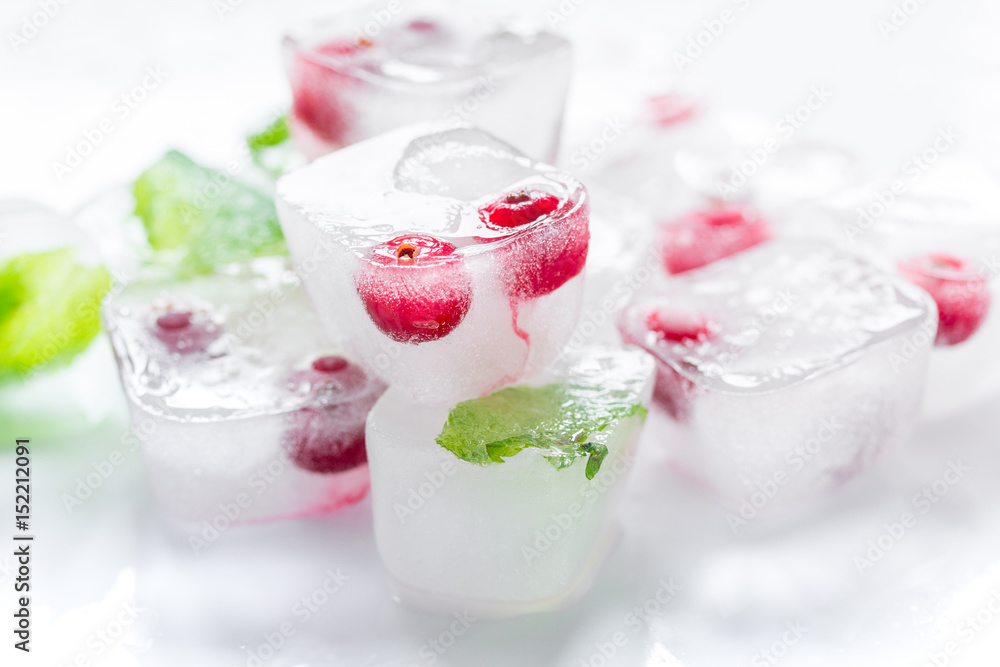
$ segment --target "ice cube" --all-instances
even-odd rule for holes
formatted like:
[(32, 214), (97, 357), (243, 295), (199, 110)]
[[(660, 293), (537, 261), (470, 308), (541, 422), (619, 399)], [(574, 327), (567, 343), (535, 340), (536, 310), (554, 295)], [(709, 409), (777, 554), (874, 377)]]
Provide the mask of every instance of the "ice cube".
[(887, 270), (897, 272), (930, 294), (938, 306), (939, 322), (935, 348), (931, 356), (924, 415), (932, 419), (944, 418), (1000, 392), (1000, 375), (994, 371), (1000, 366), (1000, 315), (997, 311), (1000, 300), (1000, 225), (996, 225), (997, 213), (965, 197), (947, 198), (913, 194), (900, 195), (878, 215), (872, 216), (867, 211), (872, 191), (861, 191), (860, 197), (840, 211), (845, 237), (883, 262)]
[(589, 236), (589, 198), (581, 183), (549, 166), (531, 161), (480, 130), (452, 130), (413, 125), (340, 150), (280, 179), (277, 189), (277, 205), (286, 240), (306, 288), (325, 328), (374, 372), (421, 403), (445, 404), (487, 393), (541, 370), (558, 355), (574, 328), (579, 313)]
[(367, 431), (375, 533), (379, 553), (403, 597), (416, 605), (467, 610), (477, 616), (499, 616), (558, 608), (586, 591), (614, 535), (613, 513), (625, 482), (653, 386), (654, 360), (635, 348), (590, 347), (567, 357), (527, 383), (449, 407), (430, 407), (411, 404), (404, 394), (391, 387), (370, 412)]
[(674, 457), (681, 469), (736, 505), (765, 489), (776, 489), (777, 498), (767, 497), (774, 508), (840, 485), (869, 466), (882, 452), (902, 441), (917, 415), (938, 317), (933, 303), (923, 291), (857, 257), (815, 241), (785, 240), (766, 243), (743, 253), (680, 276), (661, 276), (630, 303), (619, 322), (624, 338), (654, 353), (659, 363), (655, 406), (681, 424), (683, 435), (672, 446)]
[(327, 513), (364, 498), (369, 485), (364, 453), (364, 424), (367, 413), (385, 387), (329, 344), (308, 307), (296, 276), (282, 259), (266, 258), (181, 282), (155, 279), (137, 281), (106, 300), (103, 315), (114, 349), (152, 491), (168, 517), (183, 523), (209, 522), (235, 507), (237, 516), (225, 516), (232, 523)]
[(449, 7), (447, 12), (408, 3), (384, 28), (373, 23), (370, 11), (348, 12), (323, 22), (317, 22), (285, 39), (286, 63), (293, 93), (292, 136), (310, 159), (401, 126), (416, 122), (471, 123), (485, 128), (530, 155), (553, 161), (556, 157), (570, 73), (570, 45), (564, 39), (547, 32), (500, 24), (468, 7)]

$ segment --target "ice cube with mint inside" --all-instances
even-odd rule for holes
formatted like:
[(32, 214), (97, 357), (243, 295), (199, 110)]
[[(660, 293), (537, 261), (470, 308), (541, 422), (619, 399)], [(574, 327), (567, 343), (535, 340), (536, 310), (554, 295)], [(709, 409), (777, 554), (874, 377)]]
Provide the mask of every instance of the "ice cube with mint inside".
[(158, 261), (176, 265), (183, 271), (194, 273), (209, 273), (222, 264), (247, 261), (257, 257), (286, 254), (286, 249), (273, 203), (269, 196), (238, 180), (228, 173), (203, 167), (178, 151), (169, 151), (164, 157), (141, 174), (133, 186), (136, 215), (142, 220), (150, 246), (156, 251)]
[[(632, 452), (643, 424), (654, 381), (654, 359), (637, 349), (593, 347), (567, 354), (546, 371), (524, 383), (447, 407), (414, 406), (396, 386), (386, 392), (369, 415), (366, 439), (371, 476), (375, 533), (380, 555), (405, 596), (425, 605), (450, 600), (485, 616), (557, 608), (586, 589), (611, 541), (614, 510), (630, 470)], [(539, 535), (550, 535), (540, 547)]]
[(56, 249), (22, 254), (0, 261), (0, 383), (11, 381), (43, 369), (67, 364), (87, 347), (100, 330), (99, 310), (101, 301), (110, 286), (110, 275), (101, 266), (88, 266), (77, 259), (73, 247), (61, 247)]

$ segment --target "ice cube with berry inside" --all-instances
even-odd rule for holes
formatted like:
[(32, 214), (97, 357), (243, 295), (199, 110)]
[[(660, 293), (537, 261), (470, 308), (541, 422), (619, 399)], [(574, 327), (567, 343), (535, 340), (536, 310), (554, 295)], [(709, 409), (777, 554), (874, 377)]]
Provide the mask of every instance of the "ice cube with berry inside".
[(572, 177), (529, 158), (483, 131), (467, 128), (453, 130), (411, 126), (350, 146), (283, 177), (277, 185), (277, 207), (287, 243), (322, 325), (375, 373), (417, 401), (441, 405), (484, 394), (535, 374), (553, 361), (570, 337), (579, 315), (589, 238), (589, 201), (586, 189)]
[(480, 617), (509, 615), (560, 608), (586, 591), (615, 535), (613, 516), (628, 474), (653, 387), (654, 359), (636, 348), (592, 347), (565, 357), (531, 381), (445, 407), (416, 406), (394, 387), (385, 393), (369, 415), (367, 434), (375, 534), (379, 553), (402, 598), (412, 604), (444, 610), (467, 610)]
[(870, 247), (885, 263), (887, 267), (926, 291), (937, 304), (939, 319), (935, 345), (931, 358), (924, 414), (931, 419), (947, 417), (1000, 394), (1000, 374), (994, 371), (1000, 364), (1000, 316), (997, 305), (1000, 299), (1000, 227), (996, 223), (996, 212), (980, 210), (967, 200), (914, 195), (905, 195), (897, 198), (890, 210), (867, 225), (854, 209), (845, 229), (860, 243)]
[(329, 343), (308, 306), (297, 277), (284, 259), (266, 258), (244, 265), (229, 265), (217, 273), (180, 281), (155, 277), (137, 281), (107, 298), (102, 314), (113, 345), (151, 490), (167, 516), (181, 523), (237, 523), (327, 513), (359, 501), (367, 494), (369, 483), (364, 444), (364, 421), (384, 387)]
[(624, 338), (657, 356), (658, 375), (654, 404), (664, 428), (652, 432), (669, 443), (674, 463), (685, 474), (737, 505), (768, 489), (767, 503), (772, 507), (786, 506), (844, 483), (871, 465), (883, 452), (902, 442), (919, 411), (928, 360), (937, 327), (935, 303), (920, 289), (858, 257), (816, 241), (784, 240), (767, 243), (679, 276), (660, 276), (641, 291), (624, 310), (619, 325)]
[(373, 23), (370, 11), (346, 12), (325, 21), (315, 21), (285, 39), (285, 58), (293, 95), (290, 130), (298, 146), (310, 159), (401, 126), (417, 122), (471, 123), (485, 128), (528, 154), (552, 161), (556, 157), (571, 68), (571, 49), (568, 41), (549, 32), (497, 22), (469, 7), (453, 7), (446, 13), (408, 2), (384, 27)]

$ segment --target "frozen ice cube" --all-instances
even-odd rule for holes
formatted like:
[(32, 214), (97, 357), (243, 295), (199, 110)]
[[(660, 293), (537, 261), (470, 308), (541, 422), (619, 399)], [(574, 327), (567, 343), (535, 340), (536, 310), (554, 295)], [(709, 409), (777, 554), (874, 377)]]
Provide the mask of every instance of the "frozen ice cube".
[(613, 513), (627, 476), (653, 384), (654, 360), (635, 348), (590, 347), (563, 358), (539, 377), (485, 397), (446, 407), (417, 406), (392, 387), (374, 407), (368, 419), (367, 437), (376, 541), (382, 559), (403, 597), (417, 605), (468, 610), (478, 616), (498, 616), (558, 608), (586, 591), (613, 537)]
[(997, 212), (963, 195), (948, 198), (913, 194), (896, 195), (889, 206), (872, 207), (874, 189), (859, 191), (852, 203), (843, 202), (839, 213), (846, 242), (870, 253), (890, 271), (896, 272), (928, 292), (936, 302), (940, 314), (935, 347), (931, 357), (924, 414), (931, 419), (946, 417), (1000, 392), (1000, 374), (994, 372), (1000, 365), (1000, 316), (997, 312), (1000, 301), (1000, 227), (997, 223)]
[(309, 309), (296, 276), (283, 260), (269, 257), (246, 265), (229, 265), (223, 272), (182, 281), (150, 279), (136, 282), (105, 300), (104, 315), (153, 492), (168, 516), (182, 522), (210, 521), (228, 507), (238, 507), (238, 517), (227, 516), (232, 523), (329, 512), (362, 499), (368, 491), (368, 476), (364, 450), (364, 423), (367, 413), (385, 387), (330, 345)]
[(791, 502), (843, 483), (870, 465), (883, 451), (900, 442), (917, 416), (929, 353), (937, 322), (935, 306), (923, 291), (857, 257), (817, 242), (784, 240), (768, 243), (681, 276), (661, 277), (630, 302), (620, 321), (623, 338), (653, 352), (659, 362), (655, 405), (685, 427), (686, 435), (672, 446), (679, 467), (735, 503), (776, 483), (780, 494), (773, 504)]
[(400, 126), (416, 122), (469, 123), (484, 127), (530, 155), (555, 160), (570, 74), (570, 43), (548, 32), (501, 24), (468, 7), (448, 7), (447, 11), (409, 3), (383, 27), (373, 24), (370, 9), (344, 13), (327, 21), (317, 22), (285, 39), (286, 62), (293, 93), (292, 136), (310, 159)]
[(541, 370), (557, 356), (571, 334), (579, 313), (589, 238), (589, 199), (585, 189), (577, 180), (544, 164), (534, 162), (480, 130), (453, 130), (414, 126), (397, 130), (328, 155), (278, 181), (277, 204), (287, 243), (323, 326), (375, 373), (420, 402), (443, 404), (487, 393)]

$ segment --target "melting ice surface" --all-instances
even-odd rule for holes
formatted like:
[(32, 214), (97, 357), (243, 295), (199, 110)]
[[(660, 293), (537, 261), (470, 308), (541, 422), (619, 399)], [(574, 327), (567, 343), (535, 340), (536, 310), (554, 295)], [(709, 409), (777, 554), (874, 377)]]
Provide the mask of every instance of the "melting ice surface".
[(531, 187), (556, 195), (562, 201), (559, 210), (575, 205), (583, 197), (583, 186), (574, 179), (545, 164), (532, 161), (512, 147), (482, 131), (469, 128), (446, 129), (429, 125), (409, 126), (348, 147), (317, 160), (309, 166), (282, 178), (278, 185), (279, 206), (283, 204), (344, 243), (360, 250), (404, 233), (429, 233), (459, 245), (480, 246), (472, 241), (500, 235), (481, 224), (478, 209), (500, 197), (503, 193)]
[[(334, 353), (306, 302), (297, 278), (282, 259), (268, 258), (218, 275), (197, 277), (181, 282), (141, 282), (132, 284), (106, 301), (104, 318), (121, 366), (121, 376), (127, 392), (152, 413), (186, 419), (214, 419), (279, 412), (301, 406), (309, 399), (309, 385), (292, 381), (293, 373), (321, 355)], [(191, 312), (193, 333), (180, 344), (204, 348), (179, 354), (157, 337), (157, 318), (169, 312)]]
[(805, 241), (775, 241), (684, 275), (666, 280), (629, 311), (632, 318), (641, 318), (657, 307), (696, 313), (713, 322), (717, 333), (701, 343), (655, 342), (655, 334), (647, 333), (647, 340), (687, 378), (722, 391), (764, 391), (777, 389), (851, 361), (857, 353), (872, 345), (920, 326), (933, 306), (921, 291), (859, 258), (820, 243)]

